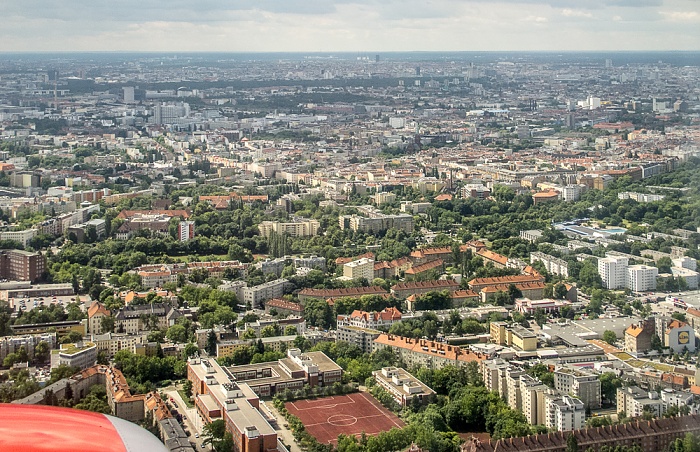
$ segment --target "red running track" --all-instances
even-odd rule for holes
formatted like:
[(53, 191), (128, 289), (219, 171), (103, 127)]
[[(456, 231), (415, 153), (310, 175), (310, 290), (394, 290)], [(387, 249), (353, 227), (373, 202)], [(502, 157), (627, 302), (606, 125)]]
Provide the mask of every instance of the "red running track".
[(405, 424), (395, 415), (385, 408), (369, 394), (360, 392), (346, 395), (328, 397), (287, 402), (285, 406), (288, 411), (298, 417), (305, 426), (306, 430), (321, 443), (335, 443), (339, 434), (359, 436), (363, 432), (369, 435), (375, 435), (381, 432), (389, 430), (393, 427), (403, 428)]

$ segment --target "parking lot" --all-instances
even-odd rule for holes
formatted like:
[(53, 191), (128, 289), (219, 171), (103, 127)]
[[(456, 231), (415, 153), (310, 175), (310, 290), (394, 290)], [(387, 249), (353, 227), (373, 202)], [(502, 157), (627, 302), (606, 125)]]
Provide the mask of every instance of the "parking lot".
[(16, 311), (27, 311), (42, 306), (48, 306), (52, 304), (58, 304), (65, 307), (68, 303), (79, 302), (82, 310), (86, 311), (91, 303), (90, 295), (62, 295), (60, 296), (30, 297), (24, 298), (9, 298), (8, 302), (11, 308)]

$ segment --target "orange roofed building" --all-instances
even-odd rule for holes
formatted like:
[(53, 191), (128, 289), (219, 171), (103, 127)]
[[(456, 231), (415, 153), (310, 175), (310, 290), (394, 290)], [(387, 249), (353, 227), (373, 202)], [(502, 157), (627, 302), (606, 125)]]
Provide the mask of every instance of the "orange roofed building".
[(475, 362), (479, 363), (484, 360), (486, 356), (458, 346), (454, 346), (444, 343), (421, 339), (416, 339), (403, 337), (390, 334), (381, 334), (374, 340), (373, 347), (373, 351), (389, 348), (395, 353), (410, 367), (415, 365), (428, 368), (432, 370), (441, 368), (448, 365), (459, 366), (464, 366), (471, 362)]
[(618, 446), (629, 446), (638, 445), (643, 452), (655, 452), (665, 450), (675, 439), (684, 437), (687, 432), (696, 435), (700, 432), (700, 415), (691, 415), (645, 421), (639, 421), (610, 426), (585, 428), (571, 432), (554, 432), (522, 437), (483, 441), (473, 438), (466, 441), (460, 448), (460, 452), (565, 452), (567, 448), (567, 440), (570, 435), (575, 435), (579, 450), (591, 450), (598, 452), (604, 446), (611, 448)]
[(555, 190), (550, 190), (548, 191), (538, 192), (532, 195), (533, 200), (533, 204), (536, 205), (550, 202), (554, 202), (558, 201), (560, 197), (560, 193)]
[(396, 307), (389, 307), (391, 308), (386, 308), (380, 312), (370, 312), (358, 310), (353, 311), (350, 315), (341, 315), (337, 316), (337, 323), (338, 327), (345, 326), (350, 326), (367, 329), (375, 329), (386, 326), (390, 326), (396, 322), (400, 322), (402, 318), (402, 314)]

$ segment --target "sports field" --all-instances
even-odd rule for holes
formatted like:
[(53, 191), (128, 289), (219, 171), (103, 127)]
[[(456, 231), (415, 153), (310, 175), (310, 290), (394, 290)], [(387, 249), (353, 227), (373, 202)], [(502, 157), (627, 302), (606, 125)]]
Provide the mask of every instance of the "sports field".
[(359, 436), (363, 431), (368, 435), (373, 435), (389, 430), (393, 427), (401, 427), (405, 425), (398, 417), (385, 408), (369, 394), (361, 392), (347, 395), (301, 400), (284, 404), (288, 411), (300, 419), (308, 432), (314, 436), (320, 443), (335, 443), (339, 434), (354, 435)]

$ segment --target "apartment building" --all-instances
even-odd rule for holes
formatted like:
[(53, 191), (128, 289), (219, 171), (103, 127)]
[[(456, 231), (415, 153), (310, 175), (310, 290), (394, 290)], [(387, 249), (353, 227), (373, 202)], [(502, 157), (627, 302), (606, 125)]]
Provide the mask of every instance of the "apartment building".
[(345, 326), (352, 326), (367, 329), (388, 328), (393, 324), (402, 320), (402, 314), (396, 307), (390, 307), (378, 312), (371, 312), (356, 310), (348, 315), (341, 315), (337, 316), (337, 323), (338, 327)]
[(652, 291), (656, 289), (656, 279), (658, 275), (658, 268), (644, 265), (633, 265), (628, 267), (627, 266), (626, 287), (635, 292), (641, 292)]
[(180, 221), (178, 224), (178, 229), (177, 234), (179, 241), (184, 242), (193, 239), (195, 235), (195, 221)]
[(532, 264), (537, 261), (542, 262), (546, 269), (550, 274), (559, 275), (565, 278), (568, 278), (568, 263), (564, 260), (544, 253), (538, 252), (532, 252), (530, 256), (530, 263)]
[(566, 366), (555, 369), (554, 373), (554, 388), (564, 394), (569, 394), (578, 398), (587, 408), (596, 409), (601, 407), (601, 383), (597, 374), (595, 374), (583, 368), (569, 366)]
[(374, 277), (374, 265), (375, 263), (373, 259), (366, 258), (362, 258), (343, 265), (343, 277), (350, 279), (356, 279), (363, 278), (368, 281), (372, 281)]
[(290, 222), (268, 221), (261, 222), (258, 226), (260, 233), (260, 235), (267, 238), (273, 233), (280, 235), (285, 234), (292, 237), (305, 237), (318, 235), (320, 227), (320, 222), (313, 219), (295, 218)]
[(585, 427), (585, 407), (581, 400), (565, 394), (564, 395), (547, 393), (545, 396), (545, 407), (546, 415), (545, 426), (553, 430), (562, 432), (577, 430)]
[(289, 315), (299, 316), (303, 316), (303, 307), (301, 304), (292, 302), (279, 298), (275, 298), (265, 302), (265, 312), (270, 315), (273, 308), (278, 315), (285, 317)]
[(523, 373), (520, 377), (521, 409), (527, 420), (532, 425), (544, 425), (546, 421), (546, 414), (545, 395), (550, 389), (538, 379)]
[(625, 257), (606, 257), (598, 259), (598, 271), (603, 283), (603, 286), (608, 289), (620, 289), (625, 287), (627, 275), (626, 272), (629, 260)]
[(531, 275), (528, 274), (524, 275), (518, 275), (497, 277), (475, 278), (469, 281), (469, 286), (471, 290), (478, 292), (489, 287), (500, 287), (505, 286), (507, 287), (512, 284), (517, 286), (518, 285), (544, 282), (544, 278), (538, 274), (533, 274)]
[[(120, 333), (133, 334), (157, 328), (160, 329), (166, 329), (175, 324), (182, 314), (171, 305), (166, 303), (158, 303), (160, 304), (137, 305), (130, 305), (122, 308), (114, 314), (115, 322), (115, 332)], [(155, 323), (150, 323), (147, 319), (155, 319)]]
[(443, 280), (411, 281), (398, 283), (391, 287), (391, 293), (396, 297), (400, 299), (406, 298), (412, 295), (418, 295), (430, 292), (447, 290), (451, 292), (459, 289), (459, 283), (452, 279), (447, 279)]
[(108, 332), (103, 334), (92, 334), (89, 341), (96, 345), (98, 353), (104, 351), (110, 359), (120, 350), (128, 350), (135, 354), (149, 356), (156, 356), (159, 345), (155, 342), (149, 342), (146, 334), (121, 334)]
[(639, 325), (634, 324), (629, 326), (625, 331), (624, 335), (625, 345), (625, 351), (636, 354), (645, 352), (651, 349), (651, 340), (654, 334), (655, 326), (653, 320), (642, 320)]
[(421, 404), (426, 404), (431, 402), (435, 396), (435, 391), (430, 388), (404, 369), (395, 367), (385, 367), (380, 370), (373, 371), (372, 374), (378, 385), (385, 389), (394, 399), (400, 406), (404, 407), (416, 401)]
[(35, 355), (35, 348), (41, 341), (46, 342), (50, 350), (57, 348), (57, 341), (56, 332), (50, 333), (19, 336), (8, 336), (0, 337), (0, 362), (2, 362), (8, 354), (15, 353), (19, 351), (22, 346), (26, 352), (29, 359), (33, 359)]
[(645, 410), (657, 417), (661, 417), (665, 411), (664, 406), (659, 394), (654, 391), (645, 391), (636, 386), (630, 386), (617, 388), (617, 412), (620, 413), (624, 412), (628, 417), (641, 417)]
[(387, 291), (383, 288), (379, 286), (371, 286), (367, 287), (357, 287), (337, 289), (318, 289), (306, 288), (301, 290), (298, 294), (299, 301), (302, 303), (308, 299), (315, 299), (326, 300), (330, 298), (355, 297), (360, 297), (366, 295), (386, 295)]
[[(688, 432), (696, 436), (700, 431), (700, 416), (695, 415), (633, 422), (605, 427), (592, 427), (573, 431), (579, 450), (599, 450), (603, 445), (613, 449), (617, 446), (628, 446), (639, 445), (643, 452), (655, 452), (666, 450), (670, 444), (678, 438), (683, 438)], [(460, 452), (557, 452), (566, 450), (569, 434), (557, 432), (550, 432), (524, 437), (485, 441), (474, 439), (469, 440), (460, 447)]]
[(388, 348), (392, 350), (409, 366), (422, 366), (431, 369), (438, 369), (447, 365), (464, 366), (471, 362), (480, 362), (486, 358), (480, 353), (473, 352), (467, 348), (463, 349), (461, 347), (449, 345), (444, 343), (421, 339), (407, 338), (390, 334), (382, 334), (374, 340), (373, 351)]
[(378, 338), (382, 333), (382, 331), (347, 325), (338, 325), (336, 332), (336, 342), (345, 342), (357, 346), (365, 353), (372, 353), (374, 340)]
[(100, 334), (103, 332), (101, 323), (103, 318), (108, 317), (111, 315), (110, 311), (105, 308), (100, 302), (94, 301), (88, 309), (88, 334)]
[(251, 304), (249, 305), (255, 308), (262, 308), (267, 300), (278, 298), (281, 298), (284, 294), (292, 285), (287, 279), (278, 279), (255, 286), (243, 288), (243, 301), (246, 305)]

